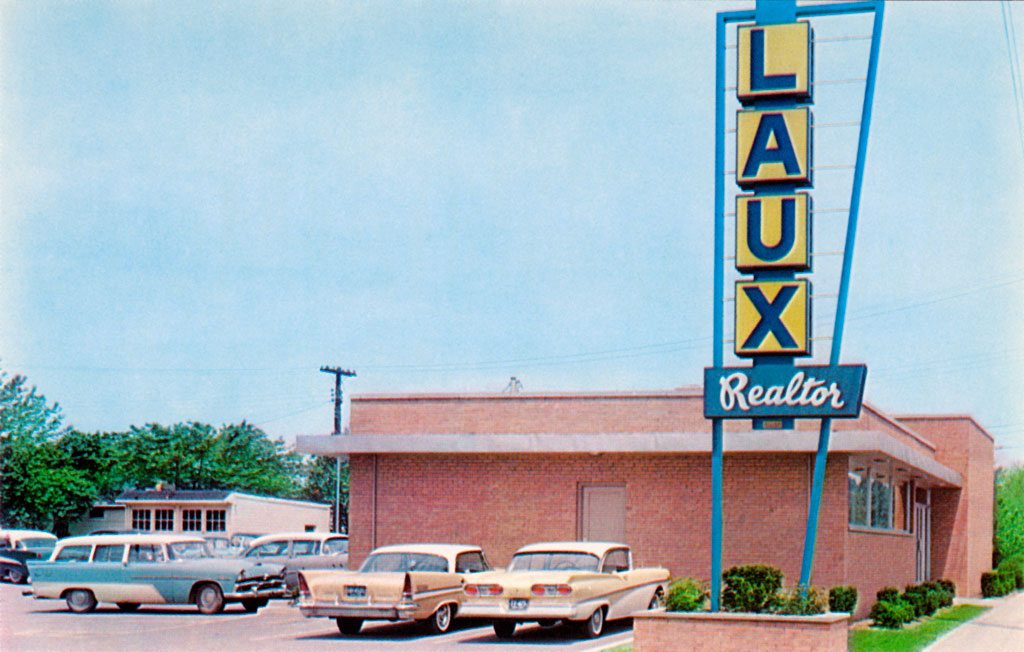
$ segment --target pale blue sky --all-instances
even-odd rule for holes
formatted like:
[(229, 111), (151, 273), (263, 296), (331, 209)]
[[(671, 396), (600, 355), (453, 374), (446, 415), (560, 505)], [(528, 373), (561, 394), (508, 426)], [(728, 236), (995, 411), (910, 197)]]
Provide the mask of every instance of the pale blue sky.
[[(714, 13), (754, 3), (666, 2), (41, 2), (0, 2), (0, 201), (0, 366), (9, 373), (23, 373), (82, 430), (118, 430), (149, 422), (253, 422), (274, 436), (330, 432), (332, 377), (317, 371), (324, 364), (354, 368), (346, 392), (499, 391), (516, 375), (526, 390), (660, 389), (699, 383), (711, 360), (714, 124)], [(1024, 154), (1000, 3), (888, 4), (842, 361), (868, 364), (867, 400), (891, 413), (970, 413), (996, 435), (1002, 460), (1024, 459), (1024, 262)], [(866, 35), (867, 22), (854, 18), (816, 22), (818, 81), (862, 78), (868, 41), (824, 41), (829, 37)], [(857, 119), (862, 83), (820, 85), (814, 113), (818, 124)], [(816, 129), (816, 165), (852, 163), (851, 128)], [(847, 206), (848, 171), (816, 172), (815, 208)], [(833, 251), (841, 239), (836, 215), (822, 212), (815, 220), (815, 250)], [(839, 259), (822, 256), (812, 276), (816, 293), (828, 294)], [(815, 336), (829, 335), (834, 300), (815, 301)], [(1018, 54), (1024, 55), (1024, 8), (1011, 7)]]

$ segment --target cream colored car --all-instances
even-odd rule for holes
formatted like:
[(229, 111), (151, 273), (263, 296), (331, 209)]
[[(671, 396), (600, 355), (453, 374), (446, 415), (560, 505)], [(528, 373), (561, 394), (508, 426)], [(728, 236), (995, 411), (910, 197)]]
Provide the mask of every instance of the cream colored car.
[(669, 571), (663, 568), (633, 568), (631, 550), (626, 544), (590, 542), (553, 542), (529, 545), (516, 552), (507, 570), (485, 573), (475, 576), (465, 584), (461, 613), (465, 617), (490, 619), (498, 638), (511, 638), (518, 623), (536, 621), (544, 626), (567, 620), (583, 636), (592, 638), (601, 635), (605, 621), (626, 618), (639, 611), (659, 606), (669, 581)]
[(475, 546), (448, 544), (412, 544), (380, 547), (371, 552), (358, 571), (303, 570), (298, 573), (299, 598), (298, 606), (305, 617), (333, 617), (341, 633), (349, 635), (358, 634), (365, 620), (416, 621), (423, 623), (431, 633), (444, 633), (450, 629), (452, 620), (459, 614), (463, 593), (462, 588), (470, 575), (491, 570), (482, 550)]

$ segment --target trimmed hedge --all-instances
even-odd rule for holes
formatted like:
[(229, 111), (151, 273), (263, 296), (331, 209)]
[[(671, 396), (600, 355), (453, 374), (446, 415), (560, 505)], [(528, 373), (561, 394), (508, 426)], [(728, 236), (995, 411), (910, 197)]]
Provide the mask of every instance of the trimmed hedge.
[(982, 593), (984, 597), (997, 597), (1005, 595), (1014, 591), (1017, 587), (1016, 572), (989, 571), (982, 573), (981, 582)]
[(815, 587), (809, 587), (806, 593), (798, 587), (784, 591), (777, 597), (774, 613), (786, 615), (812, 615), (824, 613), (826, 609), (826, 599), (822, 591)]
[(900, 629), (904, 623), (909, 622), (914, 619), (913, 614), (914, 610), (913, 606), (898, 598), (894, 601), (880, 600), (871, 607), (870, 616), (875, 626), (892, 629)]
[(710, 590), (704, 583), (689, 577), (682, 577), (674, 580), (670, 583), (664, 602), (667, 611), (681, 612), (696, 611), (702, 610), (710, 594)]
[(770, 612), (777, 604), (777, 595), (781, 587), (783, 574), (779, 569), (764, 565), (734, 566), (723, 573), (722, 605), (725, 610), (737, 612), (756, 613)]
[(872, 607), (870, 615), (875, 626), (889, 628), (900, 628), (903, 624), (918, 618), (934, 615), (938, 609), (952, 605), (956, 585), (947, 579), (914, 585), (908, 585), (902, 594), (894, 587), (886, 587), (876, 593), (878, 600)]
[(852, 586), (840, 585), (830, 588), (828, 599), (829, 611), (834, 612), (845, 612), (852, 613), (855, 611), (858, 599), (858, 593), (856, 588)]
[(1002, 573), (1009, 573), (1014, 575), (1016, 589), (1024, 589), (1024, 555), (1016, 555), (1002, 560), (999, 565), (997, 570)]

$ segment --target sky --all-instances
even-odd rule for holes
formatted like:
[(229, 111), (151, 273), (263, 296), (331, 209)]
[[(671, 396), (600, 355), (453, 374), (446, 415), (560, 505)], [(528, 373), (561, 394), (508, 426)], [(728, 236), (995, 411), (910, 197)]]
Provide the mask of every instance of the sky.
[[(333, 376), (318, 371), (322, 364), (352, 369), (345, 394), (448, 391), (500, 392), (516, 377), (525, 391), (652, 390), (699, 384), (712, 356), (716, 11), (752, 8), (753, 2), (197, 2), (0, 0), (0, 370), (23, 375), (81, 431), (118, 431), (149, 423), (254, 423), (275, 438), (331, 432)], [(886, 412), (970, 414), (995, 437), (998, 463), (1024, 462), (1024, 135), (1019, 61), (1024, 53), (1024, 8), (997, 2), (887, 3), (841, 362), (868, 364), (866, 400)], [(814, 240), (814, 363), (827, 361), (850, 182), (871, 20), (848, 17), (816, 20)], [(727, 207), (739, 188), (727, 178)]]

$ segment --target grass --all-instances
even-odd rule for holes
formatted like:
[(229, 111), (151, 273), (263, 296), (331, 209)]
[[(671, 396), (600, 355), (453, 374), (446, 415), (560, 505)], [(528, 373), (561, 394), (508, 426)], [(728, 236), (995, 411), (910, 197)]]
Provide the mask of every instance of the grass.
[(973, 605), (960, 605), (940, 610), (932, 617), (920, 623), (906, 626), (899, 630), (891, 630), (871, 628), (852, 630), (849, 635), (849, 652), (914, 652), (922, 649), (945, 633), (983, 613), (989, 608)]

